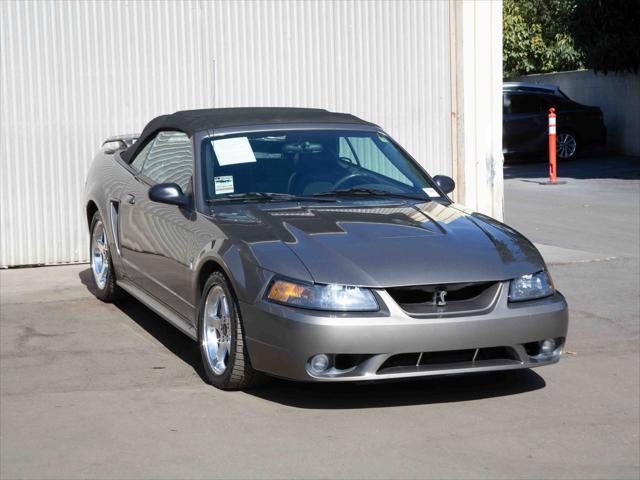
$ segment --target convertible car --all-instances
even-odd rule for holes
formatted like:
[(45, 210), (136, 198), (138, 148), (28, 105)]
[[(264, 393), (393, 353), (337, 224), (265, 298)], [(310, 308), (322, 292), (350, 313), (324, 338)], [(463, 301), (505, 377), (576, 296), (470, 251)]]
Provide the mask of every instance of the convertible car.
[(209, 382), (222, 389), (246, 389), (269, 375), (304, 381), (361, 381), (526, 368), (556, 363), (562, 354), (568, 323), (567, 303), (554, 286), (541, 256), (531, 242), (505, 224), (453, 204), (447, 195), (455, 188), (452, 178), (430, 175), (380, 127), (351, 115), (316, 109), (246, 108), (182, 111), (152, 119), (135, 142), (113, 136), (92, 163), (86, 181), (84, 206), (90, 234), (91, 269), (96, 297), (108, 303), (126, 291), (197, 342)]

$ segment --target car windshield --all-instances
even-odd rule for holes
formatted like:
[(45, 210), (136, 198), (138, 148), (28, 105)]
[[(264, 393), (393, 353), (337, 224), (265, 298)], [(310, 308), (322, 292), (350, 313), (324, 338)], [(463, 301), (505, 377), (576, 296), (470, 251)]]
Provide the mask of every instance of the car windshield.
[(334, 196), (360, 195), (367, 196), (391, 196), (424, 200), (441, 197), (437, 189), (428, 176), (387, 137), (381, 133), (368, 131), (317, 130), (291, 130), (285, 131), (247, 133), (239, 135), (205, 138), (203, 145), (203, 185), (206, 199), (211, 202), (251, 199), (255, 201), (279, 199), (318, 199)]

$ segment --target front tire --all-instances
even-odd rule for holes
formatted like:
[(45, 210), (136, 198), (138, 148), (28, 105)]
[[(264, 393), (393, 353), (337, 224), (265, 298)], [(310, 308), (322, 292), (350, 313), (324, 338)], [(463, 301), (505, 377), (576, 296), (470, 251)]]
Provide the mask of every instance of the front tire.
[(224, 275), (215, 271), (209, 278), (203, 289), (198, 318), (198, 328), (199, 346), (206, 375), (209, 382), (214, 386), (223, 390), (239, 390), (255, 386), (262, 380), (263, 376), (252, 368), (246, 347), (243, 326), (237, 301)]
[(93, 291), (96, 297), (104, 302), (110, 303), (122, 296), (119, 288), (116, 284), (116, 276), (111, 257), (107, 238), (105, 225), (99, 213), (97, 211), (92, 218), (90, 230), (90, 257), (92, 276)]

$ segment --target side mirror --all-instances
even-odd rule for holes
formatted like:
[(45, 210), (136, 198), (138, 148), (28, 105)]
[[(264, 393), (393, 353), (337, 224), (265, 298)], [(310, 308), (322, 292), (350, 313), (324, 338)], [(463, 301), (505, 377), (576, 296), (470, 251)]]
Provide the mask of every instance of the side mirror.
[(455, 188), (455, 181), (451, 178), (447, 176), (442, 175), (438, 175), (432, 178), (440, 188), (442, 190), (447, 194), (451, 193)]
[(163, 183), (152, 186), (149, 190), (148, 195), (150, 200), (155, 202), (181, 206), (187, 206), (189, 203), (189, 199), (184, 193), (179, 185), (175, 183)]

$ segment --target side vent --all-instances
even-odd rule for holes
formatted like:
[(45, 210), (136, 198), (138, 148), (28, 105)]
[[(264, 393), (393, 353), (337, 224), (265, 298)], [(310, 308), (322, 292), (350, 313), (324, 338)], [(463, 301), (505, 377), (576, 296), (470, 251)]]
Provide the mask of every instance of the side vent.
[(118, 255), (120, 255), (120, 250), (119, 227), (119, 202), (115, 201), (110, 201), (110, 218), (111, 222), (112, 234), (114, 239), (115, 245)]

